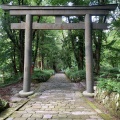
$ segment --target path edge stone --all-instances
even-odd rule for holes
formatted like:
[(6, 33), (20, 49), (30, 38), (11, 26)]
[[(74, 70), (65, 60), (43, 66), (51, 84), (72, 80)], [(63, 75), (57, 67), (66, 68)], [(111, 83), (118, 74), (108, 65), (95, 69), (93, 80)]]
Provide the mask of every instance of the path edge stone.
[[(34, 91), (34, 94), (30, 96), (28, 96), (28, 99), (23, 101), (22, 102), (17, 108), (9, 108), (0, 113), (0, 120), (5, 120), (6, 119), (16, 111), (18, 110), (23, 106), (29, 101), (30, 101), (31, 98), (36, 97), (34, 96), (36, 92), (38, 92), (40, 84), (40, 82), (38, 86)], [(8, 112), (8, 114), (3, 114), (7, 112)]]
[(98, 106), (97, 108), (95, 104), (94, 104), (86, 98), (84, 96), (84, 98), (87, 103), (88, 105), (89, 103), (89, 106), (93, 109), (95, 110), (93, 111), (96, 111), (100, 117), (101, 117), (105, 120), (113, 120), (111, 116), (109, 114), (105, 113), (103, 113), (99, 108), (98, 110)]
[[(16, 111), (18, 110), (23, 106), (29, 101), (31, 100), (30, 99), (23, 101), (18, 107), (14, 108), (9, 108), (0, 113), (0, 120), (5, 120), (6, 119), (12, 114)], [(7, 112), (8, 112), (8, 114), (4, 114)]]

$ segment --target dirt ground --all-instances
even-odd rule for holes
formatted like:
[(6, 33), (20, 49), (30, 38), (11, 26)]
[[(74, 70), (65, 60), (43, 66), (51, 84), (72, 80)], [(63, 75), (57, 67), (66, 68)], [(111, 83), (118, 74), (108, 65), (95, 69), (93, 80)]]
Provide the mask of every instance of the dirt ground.
[[(20, 92), (23, 88), (23, 83), (21, 80), (20, 82), (13, 84), (9, 85), (5, 87), (0, 88), (0, 98), (6, 100), (8, 102), (9, 102), (10, 107), (13, 107), (13, 104), (16, 103), (16, 102), (21, 100), (23, 98), (20, 98), (18, 92), (19, 94), (19, 90)], [(31, 90), (35, 90), (38, 85), (38, 84), (33, 83), (35, 84), (31, 83)]]

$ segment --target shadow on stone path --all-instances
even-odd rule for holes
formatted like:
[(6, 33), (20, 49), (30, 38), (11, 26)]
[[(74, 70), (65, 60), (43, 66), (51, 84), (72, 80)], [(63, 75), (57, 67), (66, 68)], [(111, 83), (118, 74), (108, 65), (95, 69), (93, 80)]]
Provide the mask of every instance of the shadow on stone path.
[(17, 111), (16, 111), (6, 120), (103, 120), (99, 115), (98, 117), (98, 113), (91, 108), (86, 102), (82, 94), (79, 89), (75, 83), (70, 83), (70, 82), (64, 74), (60, 73), (58, 74), (56, 74), (49, 79), (48, 82), (40, 84), (40, 86), (35, 95), (35, 97), (31, 98), (31, 100), (21, 108)]

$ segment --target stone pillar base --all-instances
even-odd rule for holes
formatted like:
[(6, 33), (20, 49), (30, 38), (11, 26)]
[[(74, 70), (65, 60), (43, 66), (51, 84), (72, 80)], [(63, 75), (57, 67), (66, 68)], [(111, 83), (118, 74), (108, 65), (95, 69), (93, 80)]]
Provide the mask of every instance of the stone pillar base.
[(28, 92), (24, 92), (23, 90), (19, 92), (19, 95), (22, 97), (27, 97), (35, 93), (32, 91)]
[(87, 97), (94, 97), (94, 93), (88, 93), (87, 91), (83, 91), (83, 95)]

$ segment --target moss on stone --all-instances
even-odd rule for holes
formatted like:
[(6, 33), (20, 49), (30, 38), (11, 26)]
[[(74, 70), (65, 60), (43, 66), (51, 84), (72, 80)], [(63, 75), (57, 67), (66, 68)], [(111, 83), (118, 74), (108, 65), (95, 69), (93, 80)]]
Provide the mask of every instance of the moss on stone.
[(102, 105), (103, 103), (104, 105), (111, 115), (116, 116), (119, 118), (120, 116), (120, 94), (115, 92), (112, 92), (110, 95), (107, 91), (106, 93), (104, 89), (103, 91), (97, 88), (97, 93), (96, 91), (97, 95), (96, 94), (95, 98), (97, 101), (97, 102), (101, 101)]
[(112, 119), (109, 115), (102, 113), (100, 113), (100, 116), (105, 120), (112, 120)]
[(120, 117), (120, 109), (118, 112), (117, 110), (117, 115), (116, 115), (119, 119)]

